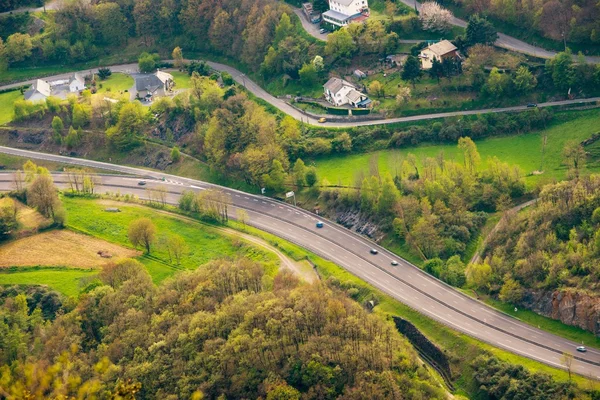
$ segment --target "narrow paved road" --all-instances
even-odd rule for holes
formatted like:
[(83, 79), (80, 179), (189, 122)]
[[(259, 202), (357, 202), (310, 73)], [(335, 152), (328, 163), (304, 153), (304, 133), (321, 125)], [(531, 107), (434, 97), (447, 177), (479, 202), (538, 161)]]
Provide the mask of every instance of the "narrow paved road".
[[(237, 69), (224, 64), (208, 61), (207, 62), (213, 69), (230, 73), (235, 81), (244, 87), (254, 95), (296, 119), (311, 125), (335, 128), (347, 128), (361, 126), (370, 126), (452, 117), (457, 116), (524, 111), (528, 109), (527, 106), (519, 106), (439, 113), (385, 119), (369, 120), (364, 121), (352, 120), (341, 122), (331, 122), (319, 123), (317, 119), (304, 114), (283, 100), (273, 96)], [(600, 102), (600, 97), (570, 100), (539, 103), (537, 107), (548, 107), (564, 105), (582, 105)], [(126, 64), (122, 65), (108, 66), (113, 72), (138, 73), (138, 64)], [(9, 89), (31, 84), (35, 81), (30, 80), (1, 86), (0, 90)], [(47, 80), (66, 79), (74, 73), (73, 72), (43, 78)], [(97, 72), (98, 68), (94, 68), (80, 71), (83, 75)]]
[[(563, 368), (560, 360), (564, 351), (575, 355), (572, 370), (584, 376), (600, 379), (600, 351), (590, 348), (587, 353), (577, 353), (575, 349), (579, 344), (537, 329), (499, 312), (459, 292), (442, 282), (425, 273), (415, 266), (365, 238), (346, 229), (331, 221), (326, 221), (322, 230), (315, 227), (316, 219), (323, 219), (302, 209), (267, 198), (191, 179), (124, 166), (16, 149), (0, 147), (1, 153), (30, 158), (90, 167), (145, 177), (149, 183), (144, 187), (138, 185), (138, 178), (119, 176), (104, 176), (99, 190), (133, 194), (145, 199), (147, 188), (159, 185), (168, 185), (168, 202), (175, 205), (183, 190), (199, 191), (216, 188), (229, 195), (232, 203), (232, 216), (239, 209), (245, 209), (249, 216), (249, 224), (297, 244), (339, 265), (348, 271), (410, 307), (433, 319), (458, 331), (490, 344), (558, 368)], [(0, 173), (0, 190), (10, 190), (12, 186), (12, 174)], [(55, 178), (59, 185), (65, 188), (66, 180), (59, 175)], [(376, 248), (380, 253), (374, 256), (369, 252), (371, 248)], [(398, 260), (399, 266), (391, 266), (391, 260)]]
[(42, 7), (26, 7), (0, 13), (0, 15), (29, 12), (31, 13), (36, 12), (40, 12), (58, 9), (61, 4), (64, 0), (53, 0), (48, 2)]

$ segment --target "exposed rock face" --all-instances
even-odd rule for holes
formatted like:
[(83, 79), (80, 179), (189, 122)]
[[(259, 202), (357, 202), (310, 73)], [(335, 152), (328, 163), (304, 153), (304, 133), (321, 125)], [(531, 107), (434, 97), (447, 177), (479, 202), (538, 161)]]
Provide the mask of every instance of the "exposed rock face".
[(335, 218), (337, 222), (345, 227), (370, 238), (377, 241), (383, 237), (383, 234), (378, 225), (361, 214), (361, 212), (357, 210), (346, 210), (341, 212), (336, 213)]
[(600, 296), (592, 296), (585, 294), (569, 291), (526, 291), (525, 295), (522, 302), (523, 306), (542, 315), (558, 320), (568, 325), (576, 326), (589, 331), (600, 337)]

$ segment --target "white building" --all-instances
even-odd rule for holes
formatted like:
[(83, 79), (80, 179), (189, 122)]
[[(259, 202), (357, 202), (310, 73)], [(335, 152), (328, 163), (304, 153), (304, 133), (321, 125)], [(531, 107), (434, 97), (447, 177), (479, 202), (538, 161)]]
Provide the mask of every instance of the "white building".
[(368, 0), (330, 0), (329, 3), (330, 10), (326, 12), (322, 15), (324, 21), (340, 27), (345, 26), (353, 20), (363, 15), (368, 16), (369, 11), (368, 4)]
[(41, 79), (37, 79), (32, 85), (30, 89), (28, 89), (24, 94), (25, 101), (26, 100), (34, 102), (39, 101), (45, 101), (51, 94), (51, 87), (48, 82)]
[(361, 92), (351, 83), (339, 78), (330, 78), (324, 86), (324, 95), (328, 102), (335, 106), (340, 106), (348, 104), (357, 108), (366, 108), (371, 102), (367, 96)]
[(69, 91), (72, 93), (77, 93), (83, 91), (85, 88), (85, 81), (83, 77), (77, 73), (76, 73), (70, 78), (69, 83)]

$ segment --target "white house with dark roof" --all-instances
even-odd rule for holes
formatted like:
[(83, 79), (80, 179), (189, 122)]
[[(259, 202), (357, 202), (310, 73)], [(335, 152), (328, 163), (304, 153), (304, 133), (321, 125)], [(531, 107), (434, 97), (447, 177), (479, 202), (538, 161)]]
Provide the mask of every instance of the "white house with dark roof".
[(423, 69), (431, 69), (433, 64), (433, 60), (436, 59), (441, 62), (445, 59), (458, 57), (458, 51), (457, 47), (453, 45), (449, 40), (443, 40), (434, 44), (433, 44), (422, 50), (419, 56)]
[(339, 27), (345, 26), (357, 17), (364, 15), (368, 15), (369, 10), (368, 5), (368, 0), (329, 0), (329, 5), (330, 9), (324, 13), (322, 15), (323, 20)]
[(342, 106), (348, 104), (356, 108), (366, 108), (371, 102), (369, 98), (358, 90), (356, 86), (349, 82), (340, 78), (335, 78), (335, 77), (328, 80), (324, 87), (324, 95), (328, 102), (335, 106)]
[(39, 101), (45, 101), (51, 94), (51, 87), (48, 82), (41, 79), (37, 79), (32, 85), (24, 94), (25, 101), (26, 100), (34, 102)]

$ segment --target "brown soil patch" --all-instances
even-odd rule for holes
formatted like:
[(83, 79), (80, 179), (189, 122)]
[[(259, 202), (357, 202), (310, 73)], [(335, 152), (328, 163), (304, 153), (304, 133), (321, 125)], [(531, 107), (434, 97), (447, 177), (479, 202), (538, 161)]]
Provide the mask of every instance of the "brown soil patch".
[(99, 267), (107, 263), (110, 259), (139, 256), (139, 252), (129, 249), (89, 236), (66, 230), (57, 230), (43, 233), (10, 242), (0, 248), (0, 267), (29, 266), (55, 266), (85, 268), (92, 268)]

